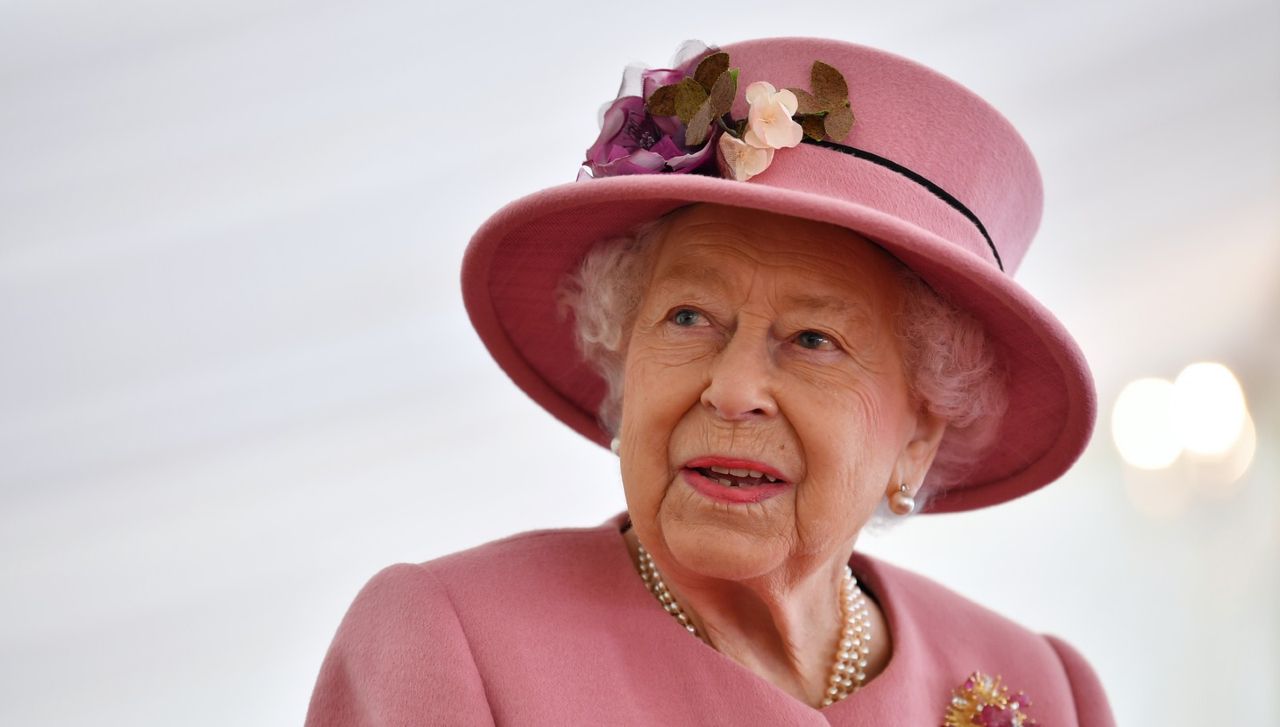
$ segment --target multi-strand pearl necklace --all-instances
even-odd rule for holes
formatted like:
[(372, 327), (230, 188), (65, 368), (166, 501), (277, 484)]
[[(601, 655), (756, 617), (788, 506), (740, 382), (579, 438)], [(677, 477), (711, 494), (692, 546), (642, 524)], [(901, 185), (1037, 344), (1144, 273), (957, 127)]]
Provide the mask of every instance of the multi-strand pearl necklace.
[[(841, 592), (842, 628), (828, 685), (821, 704), (827, 706), (844, 699), (862, 686), (865, 681), (872, 633), (867, 600), (848, 566), (846, 565)], [(696, 627), (671, 594), (650, 555), (642, 545), (638, 545), (639, 572), (646, 586), (666, 611), (670, 614), (690, 633), (710, 645), (706, 638)]]

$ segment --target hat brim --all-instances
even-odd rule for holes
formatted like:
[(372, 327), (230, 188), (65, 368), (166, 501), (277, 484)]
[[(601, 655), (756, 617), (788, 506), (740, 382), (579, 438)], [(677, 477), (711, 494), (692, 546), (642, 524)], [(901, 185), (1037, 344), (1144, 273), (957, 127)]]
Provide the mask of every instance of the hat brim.
[(1059, 478), (1081, 454), (1090, 439), (1096, 413), (1096, 396), (1092, 378), (1080, 348), (1055, 317), (993, 263), (925, 229), (874, 207), (810, 192), (695, 175), (662, 174), (615, 177), (564, 184), (520, 198), (497, 212), (477, 230), (465, 255), (462, 272), (464, 301), (473, 325), (497, 362), (519, 387), (562, 422), (604, 447), (611, 437), (599, 424), (595, 411), (604, 393), (603, 382), (578, 354), (570, 324), (557, 309), (555, 290), (594, 243), (624, 234), (638, 224), (685, 205), (702, 202), (754, 209), (829, 223), (855, 231), (887, 250), (948, 300), (983, 323), (1007, 371), (1009, 404), (992, 447), (961, 482), (933, 495), (925, 512), (957, 512), (999, 504), (1035, 490)]

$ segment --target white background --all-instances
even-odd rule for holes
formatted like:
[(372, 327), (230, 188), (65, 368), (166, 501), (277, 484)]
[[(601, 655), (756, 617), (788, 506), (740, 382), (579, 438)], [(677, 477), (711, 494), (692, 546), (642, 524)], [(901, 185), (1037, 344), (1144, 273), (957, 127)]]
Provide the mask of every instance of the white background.
[[(596, 524), (624, 507), (614, 460), (536, 408), (496, 368), (467, 324), (456, 279), (469, 234), (506, 201), (572, 178), (628, 61), (662, 66), (687, 37), (720, 44), (763, 35), (827, 35), (900, 52), (962, 81), (1001, 109), (1025, 135), (1042, 164), (1048, 201), (1043, 227), (1018, 277), (1072, 329), (1095, 368), (1103, 411), (1092, 447), (1068, 477), (1041, 493), (985, 512), (917, 519), (861, 547), (926, 574), (1033, 628), (1065, 636), (1095, 664), (1122, 725), (1276, 724), (1280, 719), (1280, 502), (1277, 496), (1280, 342), (1280, 8), (1265, 0), (1110, 2), (510, 3), (221, 1), (217, 2), (0, 2), (0, 724), (273, 725), (301, 723), (320, 660), (348, 603), (367, 578), (390, 562), (424, 560), (525, 529)], [(1144, 506), (1108, 438), (1108, 409), (1124, 382), (1210, 358), (1232, 365), (1244, 382), (1261, 442), (1246, 478), (1209, 495), (1155, 482)]]

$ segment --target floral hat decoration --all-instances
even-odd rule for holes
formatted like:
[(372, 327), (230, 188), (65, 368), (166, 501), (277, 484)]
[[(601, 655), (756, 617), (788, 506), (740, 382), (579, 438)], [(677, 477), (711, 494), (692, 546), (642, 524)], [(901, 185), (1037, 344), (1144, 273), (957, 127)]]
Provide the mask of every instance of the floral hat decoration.
[[(1007, 501), (1052, 482), (1074, 462), (1088, 442), (1097, 413), (1093, 380), (1079, 347), (1054, 316), (1012, 278), (1039, 224), (1043, 189), (1033, 156), (1012, 125), (985, 101), (951, 79), (899, 56), (856, 44), (813, 38), (768, 38), (712, 48), (692, 40), (682, 46), (670, 68), (627, 67), (618, 96), (601, 110), (599, 135), (587, 150), (576, 180), (531, 194), (496, 211), (474, 234), (463, 262), (463, 295), (471, 320), (492, 355), (518, 386), (557, 418), (604, 447), (612, 437), (596, 416), (606, 385), (576, 350), (572, 322), (559, 315), (554, 292), (594, 244), (620, 235), (682, 206), (701, 202), (748, 208), (827, 223), (853, 230), (889, 252), (946, 299), (984, 324), (1007, 376), (1009, 405), (999, 425), (996, 443), (963, 479), (932, 495), (924, 512), (962, 511)], [(961, 446), (944, 438), (941, 447)]]
[(729, 114), (738, 89), (738, 69), (730, 67), (729, 54), (690, 40), (677, 55), (701, 58), (690, 75), (676, 69), (628, 69), (628, 76), (638, 70), (644, 87), (642, 97), (626, 92), (632, 81), (624, 76), (623, 92), (602, 112), (601, 135), (589, 149), (579, 179), (630, 174), (664, 173), (705, 173), (745, 181), (769, 168), (776, 150), (796, 147), (802, 140), (838, 142), (847, 136), (854, 123), (845, 79), (837, 69), (815, 60), (811, 69), (811, 91), (799, 88), (776, 89), (769, 81), (757, 81), (746, 87), (744, 96), (750, 108), (747, 117), (734, 121)]

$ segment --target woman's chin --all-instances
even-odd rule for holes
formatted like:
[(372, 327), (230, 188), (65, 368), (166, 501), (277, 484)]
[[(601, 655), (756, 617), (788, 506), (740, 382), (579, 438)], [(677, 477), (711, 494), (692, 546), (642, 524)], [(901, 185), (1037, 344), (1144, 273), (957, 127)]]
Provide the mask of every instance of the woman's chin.
[(736, 581), (741, 581), (761, 576), (778, 569), (786, 558), (786, 539), (732, 530), (720, 524), (700, 524), (685, 522), (677, 522), (663, 527), (663, 537), (670, 556), (685, 570), (702, 577)]

